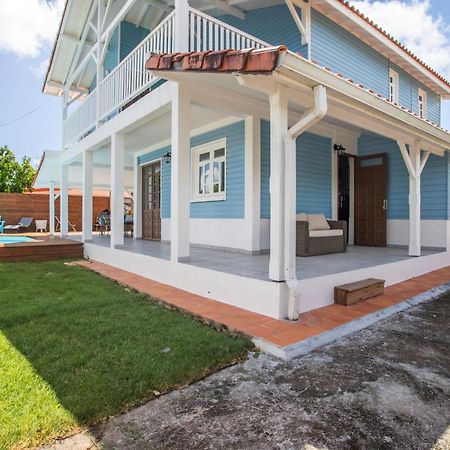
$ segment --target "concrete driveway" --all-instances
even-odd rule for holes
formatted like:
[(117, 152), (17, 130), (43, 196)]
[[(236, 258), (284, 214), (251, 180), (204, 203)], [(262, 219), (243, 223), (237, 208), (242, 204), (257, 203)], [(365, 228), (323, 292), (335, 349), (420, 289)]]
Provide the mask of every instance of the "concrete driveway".
[(290, 363), (284, 363), (267, 356), (253, 356), (246, 362), (224, 370), (202, 381), (154, 400), (145, 405), (96, 427), (93, 431), (101, 445), (109, 449), (375, 449), (450, 449), (450, 295), (415, 308)]

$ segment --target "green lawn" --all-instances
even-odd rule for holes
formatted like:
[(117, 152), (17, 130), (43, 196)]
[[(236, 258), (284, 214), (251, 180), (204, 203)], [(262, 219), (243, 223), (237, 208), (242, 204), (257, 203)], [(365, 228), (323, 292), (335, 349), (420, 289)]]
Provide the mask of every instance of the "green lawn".
[(173, 387), (190, 381), (245, 356), (250, 344), (248, 340), (214, 330), (182, 313), (168, 309), (146, 297), (132, 292), (109, 280), (78, 266), (69, 266), (60, 261), (51, 262), (0, 264), (0, 449), (21, 445), (35, 445), (121, 411), (152, 396), (153, 391), (163, 392)]

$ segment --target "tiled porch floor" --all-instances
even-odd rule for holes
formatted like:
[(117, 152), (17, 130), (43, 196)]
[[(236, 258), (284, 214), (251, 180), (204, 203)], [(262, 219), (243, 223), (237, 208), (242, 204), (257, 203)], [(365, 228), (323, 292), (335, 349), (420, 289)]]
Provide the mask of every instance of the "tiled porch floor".
[(350, 306), (345, 306), (333, 304), (300, 315), (299, 321), (294, 322), (278, 320), (215, 301), (166, 285), (159, 283), (125, 271), (100, 263), (83, 260), (79, 264), (121, 283), (179, 308), (239, 331), (250, 336), (262, 339), (281, 347), (285, 347), (323, 333), (358, 318), (396, 304), (426, 291), (441, 284), (447, 283), (450, 279), (450, 266), (429, 273), (386, 288), (384, 295)]
[[(297, 279), (306, 279), (380, 265), (409, 259), (407, 248), (387, 248), (348, 246), (348, 251), (344, 253), (304, 258), (297, 258)], [(235, 252), (191, 246), (191, 257), (188, 264), (200, 267), (246, 277), (264, 280), (268, 280), (269, 254), (251, 255)], [(170, 256), (170, 244), (153, 241), (136, 240), (126, 236), (123, 250), (168, 260)], [(108, 247), (110, 241), (108, 236), (94, 235), (93, 240), (94, 244)], [(423, 256), (436, 253), (439, 251), (423, 250)], [(81, 239), (78, 235), (73, 239)]]

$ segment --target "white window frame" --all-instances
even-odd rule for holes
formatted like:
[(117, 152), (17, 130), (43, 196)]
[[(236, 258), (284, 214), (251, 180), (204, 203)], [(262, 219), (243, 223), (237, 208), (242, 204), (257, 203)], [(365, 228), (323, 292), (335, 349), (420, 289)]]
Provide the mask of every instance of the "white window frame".
[(394, 103), (399, 104), (399, 76), (398, 74), (395, 70), (391, 69), (389, 71), (389, 100)]
[[(418, 94), (417, 98), (418, 102), (418, 111), (419, 117), (424, 118), (422, 119), (427, 119), (427, 94), (424, 90), (419, 88), (418, 90)], [(420, 99), (422, 96), (422, 113), (421, 110), (421, 103)]]
[[(192, 176), (191, 197), (191, 202), (220, 201), (226, 200), (227, 184), (227, 145), (226, 138), (216, 140), (191, 148), (191, 172)], [(214, 161), (224, 162), (224, 191), (217, 193), (212, 192), (213, 182), (213, 178), (210, 176), (210, 193), (206, 194), (201, 194), (197, 191), (200, 183), (199, 170), (200, 167), (199, 154), (210, 152), (209, 162), (212, 168)], [(214, 151), (224, 148), (224, 157), (214, 158)]]

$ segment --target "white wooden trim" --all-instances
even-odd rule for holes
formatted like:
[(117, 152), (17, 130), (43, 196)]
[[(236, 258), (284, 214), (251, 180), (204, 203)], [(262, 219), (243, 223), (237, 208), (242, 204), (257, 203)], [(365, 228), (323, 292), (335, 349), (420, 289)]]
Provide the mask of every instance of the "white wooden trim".
[[(227, 184), (227, 138), (220, 138), (220, 139), (202, 144), (191, 148), (190, 156), (191, 164), (191, 203), (211, 201), (221, 201), (226, 200)], [(224, 157), (225, 161), (225, 166), (224, 181), (225, 191), (218, 193), (200, 194), (196, 192), (199, 180), (198, 177), (198, 169), (199, 167), (196, 160), (196, 156), (203, 152), (207, 152), (211, 155), (216, 150), (224, 147), (225, 153)], [(215, 159), (214, 157), (209, 160), (211, 175), (211, 188), (213, 183), (213, 164)]]
[(125, 188), (124, 183), (124, 135), (116, 133), (114, 133), (111, 138), (111, 202), (110, 206), (111, 212), (111, 235), (110, 244), (112, 248), (123, 245), (124, 243), (124, 192)]
[(67, 236), (69, 231), (68, 223), (69, 219), (68, 212), (68, 170), (69, 166), (61, 163), (60, 192), (60, 233), (61, 237)]
[(251, 251), (256, 251), (260, 249), (260, 199), (261, 177), (261, 150), (260, 127), (261, 119), (258, 117), (250, 116), (245, 119), (245, 201), (245, 221), (246, 245), (245, 249)]
[(285, 170), (285, 140), (288, 127), (288, 99), (285, 91), (282, 87), (278, 87), (277, 91), (269, 96), (270, 104), (270, 137), (271, 141), (270, 150), (270, 165), (271, 169), (270, 184), (270, 209), (271, 213), (270, 232), (270, 246), (269, 279), (276, 281), (281, 281), (285, 279), (284, 268), (284, 251), (285, 233), (284, 196), (285, 182), (284, 178)]
[(133, 163), (133, 170), (134, 168), (133, 176), (133, 238), (138, 239), (142, 238), (142, 167), (138, 163), (138, 156), (134, 154)]
[(85, 151), (83, 154), (83, 170), (82, 193), (82, 240), (85, 242), (92, 240), (93, 211), (93, 167), (92, 163), (93, 159), (93, 152), (89, 151)]
[[(398, 72), (391, 68), (389, 70), (389, 77), (393, 79), (392, 88), (392, 98), (389, 99), (391, 100), (391, 101), (398, 104), (399, 102), (399, 77)], [(389, 82), (389, 96), (391, 97), (391, 91), (390, 93), (391, 86), (390, 79)]]
[(190, 161), (190, 115), (191, 113), (190, 102), (186, 87), (182, 85), (175, 85), (175, 94), (172, 100), (171, 121), (172, 144), (171, 173), (171, 262), (177, 263), (190, 257), (189, 235), (190, 199), (190, 173), (189, 169)]

